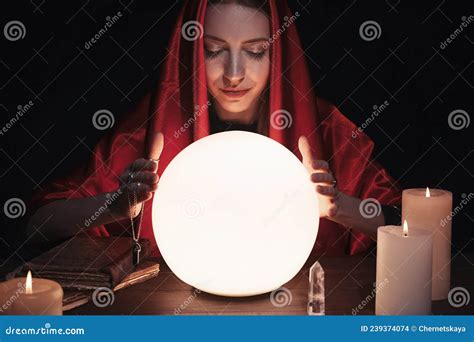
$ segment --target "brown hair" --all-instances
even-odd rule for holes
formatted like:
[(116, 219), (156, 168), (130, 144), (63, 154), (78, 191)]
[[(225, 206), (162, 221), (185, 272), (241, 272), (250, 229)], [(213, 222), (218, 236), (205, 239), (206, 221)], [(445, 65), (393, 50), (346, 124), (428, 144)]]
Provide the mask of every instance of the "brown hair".
[(268, 0), (208, 0), (208, 4), (212, 5), (227, 4), (236, 4), (241, 5), (247, 7), (256, 9), (262, 12), (268, 16), (270, 16), (270, 11), (269, 7)]

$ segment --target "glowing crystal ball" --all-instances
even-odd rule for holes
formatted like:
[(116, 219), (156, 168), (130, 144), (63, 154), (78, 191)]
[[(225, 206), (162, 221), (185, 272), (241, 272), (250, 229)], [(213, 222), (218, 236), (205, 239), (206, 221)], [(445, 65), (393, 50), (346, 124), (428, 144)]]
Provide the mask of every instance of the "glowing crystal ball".
[(232, 296), (247, 296), (260, 294), (275, 290), (293, 278), (304, 264), (310, 254), (317, 236), (319, 220), (318, 202), (316, 193), (307, 171), (297, 157), (281, 144), (262, 135), (241, 131), (229, 131), (208, 136), (193, 143), (180, 152), (169, 164), (161, 176), (153, 204), (152, 219), (155, 238), (164, 260), (178, 278), (200, 290), (217, 295)]

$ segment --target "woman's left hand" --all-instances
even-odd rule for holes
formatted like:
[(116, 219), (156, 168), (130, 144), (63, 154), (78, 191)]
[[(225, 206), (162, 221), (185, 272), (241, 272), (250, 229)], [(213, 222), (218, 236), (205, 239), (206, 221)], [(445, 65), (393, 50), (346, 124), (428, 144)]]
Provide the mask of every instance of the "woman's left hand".
[(320, 217), (332, 218), (336, 216), (339, 208), (338, 199), (339, 193), (335, 186), (335, 179), (331, 172), (331, 171), (327, 162), (323, 160), (319, 160), (313, 157), (310, 146), (306, 137), (301, 135), (298, 142), (298, 146), (303, 159), (303, 164), (310, 175), (310, 179), (315, 185), (315, 190), (318, 196), (319, 204)]

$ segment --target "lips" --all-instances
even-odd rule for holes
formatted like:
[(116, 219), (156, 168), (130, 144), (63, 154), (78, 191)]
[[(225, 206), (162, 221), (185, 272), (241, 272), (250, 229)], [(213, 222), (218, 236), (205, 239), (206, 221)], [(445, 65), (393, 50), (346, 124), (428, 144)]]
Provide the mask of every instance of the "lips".
[(231, 98), (239, 98), (243, 96), (249, 92), (249, 89), (239, 90), (221, 89), (222, 92), (227, 96)]

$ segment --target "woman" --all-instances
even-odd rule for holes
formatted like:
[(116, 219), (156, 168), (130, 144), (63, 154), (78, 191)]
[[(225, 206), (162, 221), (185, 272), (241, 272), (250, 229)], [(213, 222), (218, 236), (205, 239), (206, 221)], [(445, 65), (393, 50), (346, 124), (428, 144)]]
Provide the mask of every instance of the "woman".
[[(177, 153), (194, 141), (213, 133), (231, 129), (255, 131), (278, 141), (301, 158), (315, 187), (315, 194), (319, 197), (321, 221), (314, 253), (332, 255), (353, 254), (367, 250), (375, 239), (377, 227), (397, 220), (395, 206), (400, 202), (400, 194), (387, 172), (370, 158), (374, 148), (373, 142), (361, 131), (355, 139), (351, 136), (357, 128), (332, 105), (313, 96), (309, 74), (295, 24), (300, 13), (291, 14), (284, 0), (190, 0), (185, 2), (170, 41), (168, 54), (157, 89), (143, 99), (134, 111), (97, 144), (92, 160), (66, 179), (51, 182), (45, 190), (36, 194), (31, 205), (38, 209), (30, 219), (27, 232), (32, 241), (41, 242), (44, 235), (48, 240), (57, 242), (82, 232), (98, 236), (130, 234), (130, 215), (136, 217), (144, 204), (142, 237), (154, 240), (151, 224), (151, 199), (158, 185), (159, 176)], [(130, 195), (137, 193), (136, 206), (130, 205)], [(374, 215), (365, 205), (376, 205)], [(37, 227), (41, 227), (41, 234), (36, 233)], [(102, 207), (100, 216), (94, 215)], [(156, 247), (153, 254), (160, 255)]]

